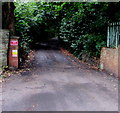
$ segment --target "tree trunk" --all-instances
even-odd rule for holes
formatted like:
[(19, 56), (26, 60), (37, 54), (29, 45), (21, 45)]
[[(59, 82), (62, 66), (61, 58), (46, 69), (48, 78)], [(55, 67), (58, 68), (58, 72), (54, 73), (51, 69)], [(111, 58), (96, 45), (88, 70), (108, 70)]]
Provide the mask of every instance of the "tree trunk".
[(15, 35), (15, 22), (14, 11), (15, 7), (13, 2), (3, 2), (2, 7), (2, 29), (9, 29), (11, 34), (11, 35)]

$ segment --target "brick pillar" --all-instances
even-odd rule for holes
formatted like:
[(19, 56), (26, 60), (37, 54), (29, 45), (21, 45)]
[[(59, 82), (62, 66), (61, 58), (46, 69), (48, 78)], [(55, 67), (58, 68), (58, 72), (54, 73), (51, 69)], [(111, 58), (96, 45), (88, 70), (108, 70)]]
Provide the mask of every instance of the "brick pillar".
[(19, 54), (18, 53), (19, 45), (18, 41), (19, 37), (14, 36), (10, 38), (10, 43), (9, 47), (10, 45), (9, 50), (9, 62), (8, 60), (9, 64), (9, 69), (17, 69), (19, 66)]

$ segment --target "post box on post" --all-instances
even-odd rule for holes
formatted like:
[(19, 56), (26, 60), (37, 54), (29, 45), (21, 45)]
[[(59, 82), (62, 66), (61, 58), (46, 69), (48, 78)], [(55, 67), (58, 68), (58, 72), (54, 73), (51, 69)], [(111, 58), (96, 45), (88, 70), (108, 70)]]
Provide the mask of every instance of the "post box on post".
[(17, 69), (19, 66), (19, 56), (18, 52), (19, 46), (19, 40), (18, 42), (19, 38), (20, 37), (14, 36), (13, 35), (10, 39), (10, 42), (9, 46), (10, 44), (9, 51), (9, 58), (8, 62), (9, 66), (9, 69)]

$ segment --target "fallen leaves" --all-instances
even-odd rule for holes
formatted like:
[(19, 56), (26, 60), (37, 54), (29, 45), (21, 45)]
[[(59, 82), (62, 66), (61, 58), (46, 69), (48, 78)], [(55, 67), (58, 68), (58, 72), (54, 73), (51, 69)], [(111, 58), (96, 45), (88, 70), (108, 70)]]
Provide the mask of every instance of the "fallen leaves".
[(5, 80), (5, 78), (16, 75), (21, 75), (22, 72), (30, 71), (32, 69), (28, 68), (23, 68), (25, 69), (12, 70), (8, 70), (3, 72), (0, 77), (0, 83), (4, 82)]
[[(99, 70), (99, 67), (95, 66), (97, 65), (92, 65), (88, 63), (81, 60), (72, 54), (68, 51), (62, 48), (61, 49), (60, 48), (61, 52), (67, 56), (69, 56), (73, 58), (72, 60), (69, 58), (67, 59), (71, 60), (71, 62), (74, 62), (72, 63), (78, 65), (78, 63), (82, 63), (83, 64), (88, 65), (88, 67), (95, 70)], [(94, 59), (96, 60), (96, 56)], [(73, 59), (74, 59), (74, 60), (73, 61)]]
[[(0, 83), (4, 82), (6, 77), (14, 76), (15, 75), (19, 75), (23, 72), (30, 71), (31, 70), (29, 65), (27, 64), (30, 64), (31, 60), (35, 59), (34, 58), (34, 51), (31, 51), (29, 54), (27, 59), (24, 65), (21, 69), (13, 70), (6, 70), (1, 73), (0, 78)], [(27, 68), (26, 69), (26, 67), (27, 67)]]

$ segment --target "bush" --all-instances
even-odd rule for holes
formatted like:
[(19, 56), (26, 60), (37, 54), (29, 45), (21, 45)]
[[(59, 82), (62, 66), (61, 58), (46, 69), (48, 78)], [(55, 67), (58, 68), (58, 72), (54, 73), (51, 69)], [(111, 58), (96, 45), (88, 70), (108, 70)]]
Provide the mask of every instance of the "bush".
[(37, 2), (21, 3), (17, 2), (16, 4), (15, 2), (16, 10), (15, 8), (16, 22), (16, 26), (17, 34), (21, 36), (21, 51), (28, 53), (30, 48), (31, 43), (40, 41), (44, 41), (51, 38), (56, 37), (58, 37), (61, 42), (62, 46), (69, 50), (71, 52), (79, 58), (82, 58), (82, 55), (86, 55), (89, 57), (99, 57), (100, 55), (100, 51), (103, 46), (106, 46), (107, 36), (107, 26), (109, 22), (118, 21), (120, 20), (120, 3), (91, 3), (85, 3), (77, 2), (79, 3), (74, 2), (70, 3), (68, 2), (62, 3), (47, 3), (41, 2), (43, 3)]

